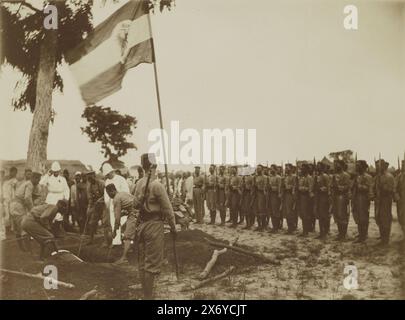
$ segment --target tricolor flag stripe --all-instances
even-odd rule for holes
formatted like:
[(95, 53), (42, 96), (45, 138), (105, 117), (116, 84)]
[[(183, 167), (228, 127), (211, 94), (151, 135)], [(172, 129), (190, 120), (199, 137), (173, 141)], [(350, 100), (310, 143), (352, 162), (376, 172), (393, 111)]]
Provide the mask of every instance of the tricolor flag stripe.
[(65, 59), (70, 65), (71, 70), (80, 88), (84, 101), (88, 104), (93, 104), (97, 102), (120, 89), (123, 78), (127, 70), (143, 62), (153, 63), (153, 47), (146, 1), (138, 1), (132, 0), (118, 10), (111, 16), (97, 27), (83, 42), (65, 55)]

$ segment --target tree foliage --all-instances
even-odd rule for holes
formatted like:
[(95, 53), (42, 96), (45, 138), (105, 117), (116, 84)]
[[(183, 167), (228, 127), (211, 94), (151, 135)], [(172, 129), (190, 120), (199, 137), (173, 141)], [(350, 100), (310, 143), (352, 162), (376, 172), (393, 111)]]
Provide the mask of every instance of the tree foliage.
[(92, 143), (96, 142), (100, 142), (105, 157), (110, 159), (112, 158), (116, 159), (126, 154), (129, 149), (136, 149), (135, 144), (127, 141), (127, 138), (132, 135), (133, 131), (136, 127), (137, 122), (136, 118), (129, 115), (121, 115), (119, 112), (115, 111), (108, 107), (92, 106), (85, 109), (82, 115), (89, 123), (86, 127), (81, 128), (83, 133), (86, 133)]
[[(41, 43), (44, 38), (43, 22), (46, 15), (41, 10), (47, 4), (56, 5), (58, 10), (57, 49), (56, 61), (58, 66), (63, 60), (63, 53), (76, 46), (93, 29), (92, 16), (92, 9), (95, 0), (70, 0), (62, 1), (58, 0), (48, 1), (0, 0), (1, 15), (0, 38), (2, 46), (0, 53), (0, 65), (9, 64), (23, 75), (16, 85), (16, 92), (20, 93), (13, 98), (12, 105), (14, 109), (25, 110), (29, 108), (32, 112), (35, 108), (36, 92), (36, 82), (38, 71)], [(170, 9), (174, 1), (170, 0), (147, 0), (152, 11), (157, 5), (161, 12), (165, 8)], [(63, 91), (63, 82), (55, 66), (55, 79), (53, 84), (54, 90)], [(121, 0), (104, 0), (103, 3), (119, 2)], [(30, 4), (35, 2), (36, 8)]]

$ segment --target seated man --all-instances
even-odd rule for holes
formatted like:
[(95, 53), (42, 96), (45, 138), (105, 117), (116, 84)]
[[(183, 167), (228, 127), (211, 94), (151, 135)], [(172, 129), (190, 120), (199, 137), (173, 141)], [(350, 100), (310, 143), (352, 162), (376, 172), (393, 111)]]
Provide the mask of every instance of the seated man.
[(113, 203), (114, 215), (115, 221), (112, 234), (112, 238), (115, 238), (118, 230), (120, 229), (121, 223), (121, 217), (127, 214), (126, 226), (123, 239), (124, 243), (124, 248), (122, 257), (116, 262), (117, 264), (129, 262), (128, 261), (127, 255), (130, 248), (131, 242), (135, 238), (137, 223), (137, 214), (134, 208), (134, 197), (130, 194), (126, 192), (118, 192), (114, 184), (110, 184), (106, 186), (106, 191), (109, 197), (113, 199)]
[(53, 233), (51, 232), (52, 228), (52, 224), (58, 212), (63, 215), (66, 214), (68, 205), (66, 200), (59, 200), (55, 205), (49, 204), (45, 204), (37, 206), (32, 208), (30, 212), (23, 218), (21, 226), (23, 230), (37, 241), (40, 245), (40, 259), (44, 259), (49, 256), (53, 252), (58, 251), (56, 245), (56, 239)]

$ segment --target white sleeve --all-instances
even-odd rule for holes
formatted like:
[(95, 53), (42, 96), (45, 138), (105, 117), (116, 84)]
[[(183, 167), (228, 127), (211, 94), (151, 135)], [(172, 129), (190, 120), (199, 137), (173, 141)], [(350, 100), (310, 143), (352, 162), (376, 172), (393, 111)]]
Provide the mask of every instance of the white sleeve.
[(121, 177), (120, 176), (121, 180), (120, 178), (120, 184), (119, 189), (121, 189), (117, 191), (122, 192), (130, 193), (129, 186), (125, 178)]

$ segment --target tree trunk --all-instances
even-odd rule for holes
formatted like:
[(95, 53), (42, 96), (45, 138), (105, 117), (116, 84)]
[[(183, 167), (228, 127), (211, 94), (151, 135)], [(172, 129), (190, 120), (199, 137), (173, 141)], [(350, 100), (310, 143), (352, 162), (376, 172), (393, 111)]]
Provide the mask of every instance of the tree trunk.
[(45, 30), (41, 46), (39, 66), (37, 82), (35, 107), (30, 134), (27, 158), (27, 167), (32, 168), (30, 169), (44, 171), (47, 158), (47, 147), (50, 121), (52, 116), (52, 96), (56, 65), (56, 58), (57, 36), (56, 30)]

